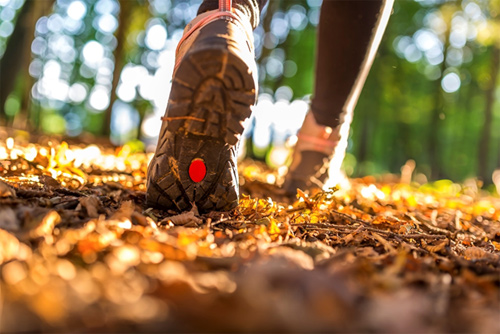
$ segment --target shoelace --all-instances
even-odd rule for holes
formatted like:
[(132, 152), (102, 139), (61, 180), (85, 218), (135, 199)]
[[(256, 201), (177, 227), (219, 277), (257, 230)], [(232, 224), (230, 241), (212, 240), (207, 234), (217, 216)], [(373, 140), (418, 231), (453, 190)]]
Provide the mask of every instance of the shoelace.
[(298, 134), (297, 137), (311, 144), (316, 146), (318, 151), (322, 151), (323, 147), (328, 147), (335, 148), (337, 144), (337, 141), (333, 141), (326, 139), (307, 135), (303, 134)]
[(219, 11), (226, 12), (231, 12), (232, 10), (232, 0), (219, 0)]
[[(176, 49), (176, 54), (177, 54), (183, 42), (187, 39), (198, 29), (202, 26), (212, 21), (221, 17), (229, 17), (239, 22), (239, 18), (232, 12), (232, 0), (219, 0), (219, 10), (208, 16), (204, 18), (199, 21), (194, 25), (184, 34), (180, 40)], [(177, 59), (177, 61), (175, 65), (174, 70), (175, 71), (180, 63), (181, 59)]]

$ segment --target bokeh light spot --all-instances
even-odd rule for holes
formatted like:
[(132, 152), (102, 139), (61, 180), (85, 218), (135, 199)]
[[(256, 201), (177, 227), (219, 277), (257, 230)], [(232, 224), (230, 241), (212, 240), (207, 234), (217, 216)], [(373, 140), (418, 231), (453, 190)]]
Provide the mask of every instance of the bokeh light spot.
[(70, 88), (68, 96), (70, 100), (74, 103), (80, 103), (84, 101), (87, 96), (87, 89), (83, 84), (79, 83), (74, 83)]
[(145, 41), (146, 46), (152, 50), (161, 50), (165, 46), (165, 42), (167, 38), (167, 33), (166, 28), (159, 24), (157, 24), (152, 26), (147, 30)]
[(98, 111), (102, 111), (106, 109), (109, 105), (109, 98), (110, 98), (108, 90), (103, 86), (97, 85), (99, 86), (95, 86), (91, 93), (89, 101), (91, 107), (96, 110)]
[(84, 2), (80, 1), (75, 1), (71, 2), (67, 9), (67, 15), (72, 19), (77, 21), (82, 19), (85, 15), (87, 11), (87, 8)]
[(82, 52), (84, 60), (87, 64), (93, 67), (95, 67), (103, 60), (104, 54), (104, 49), (102, 45), (98, 42), (94, 40), (92, 41), (87, 42), (83, 48)]
[(459, 76), (455, 73), (447, 73), (443, 78), (441, 82), (441, 85), (444, 91), (448, 93), (452, 93), (457, 91), (460, 87), (461, 85), (461, 81)]

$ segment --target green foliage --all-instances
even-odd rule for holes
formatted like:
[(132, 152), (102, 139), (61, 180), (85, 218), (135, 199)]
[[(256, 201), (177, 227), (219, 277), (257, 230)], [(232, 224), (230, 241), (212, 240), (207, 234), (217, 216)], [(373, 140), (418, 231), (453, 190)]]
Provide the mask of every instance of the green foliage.
[(311, 93), (313, 88), (314, 68), (311, 64), (314, 64), (316, 43), (316, 29), (310, 26), (302, 31), (292, 31), (288, 37), (290, 45), (287, 45), (287, 60), (292, 61), (297, 65), (296, 74), (290, 77), (284, 77), (281, 84), (291, 87), (294, 93), (294, 97), (300, 98)]
[(50, 111), (46, 110), (43, 115), (41, 125), (43, 131), (48, 134), (63, 134), (66, 128), (65, 126), (66, 124), (64, 118), (56, 111)]

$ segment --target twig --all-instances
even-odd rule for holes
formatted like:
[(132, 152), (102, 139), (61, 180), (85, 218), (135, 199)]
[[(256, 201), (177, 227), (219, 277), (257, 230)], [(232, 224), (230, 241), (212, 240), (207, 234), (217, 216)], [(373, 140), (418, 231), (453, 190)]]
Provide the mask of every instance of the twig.
[(291, 226), (299, 226), (304, 228), (308, 230), (312, 230), (329, 232), (333, 234), (334, 233), (340, 233), (342, 234), (351, 233), (355, 231), (355, 229), (345, 230), (333, 230), (329, 228), (317, 227), (309, 224), (305, 225), (296, 224)]
[(383, 245), (387, 252), (393, 254), (397, 253), (396, 249), (392, 246), (390, 242), (377, 233), (375, 232), (371, 232), (372, 237), (373, 237), (377, 240)]
[(161, 117), (161, 120), (165, 121), (180, 120), (190, 120), (204, 122), (207, 120), (199, 118), (192, 116), (179, 116), (177, 117)]
[(249, 220), (237, 221), (239, 220), (231, 220), (227, 219), (229, 220), (221, 220), (214, 222), (211, 223), (211, 225), (212, 227), (220, 224), (228, 224), (232, 227), (233, 224), (253, 224), (253, 222)]
[(308, 224), (296, 223), (292, 223), (291, 226), (309, 227), (316, 228), (316, 227), (323, 228), (339, 228), (346, 229), (355, 230), (356, 226), (345, 225), (328, 223), (322, 223)]
[[(420, 239), (424, 238), (433, 239), (443, 239), (447, 237), (443, 235), (435, 235), (423, 233), (404, 234), (400, 234), (390, 231), (382, 230), (368, 226), (363, 226), (365, 230), (385, 235), (391, 237), (395, 238), (414, 239)], [(338, 228), (349, 229), (350, 232), (355, 231), (354, 226), (334, 224), (328, 223), (320, 223), (316, 224), (290, 224), (293, 226), (300, 226), (310, 228), (315, 228), (315, 227), (323, 229), (326, 228)]]
[(54, 189), (55, 192), (60, 193), (64, 195), (68, 195), (78, 197), (86, 196), (84, 194), (80, 192), (74, 191), (64, 188), (57, 188), (59, 189)]
[(449, 237), (453, 237), (454, 233), (448, 230), (437, 227), (430, 224), (424, 216), (418, 213), (417, 212), (418, 219), (409, 214), (406, 214), (406, 216), (416, 223), (424, 225), (427, 229), (431, 231), (439, 234), (443, 234)]
[(389, 231), (380, 230), (375, 228), (370, 227), (366, 227), (364, 228), (368, 231), (375, 232), (381, 234), (382, 234), (396, 238), (413, 239), (420, 239), (424, 238), (433, 239), (442, 239), (446, 238), (446, 236), (440, 235), (434, 235), (423, 233), (404, 234), (400, 234)]
[[(491, 261), (491, 259), (480, 259), (472, 261), (463, 258), (456, 254), (454, 250), (449, 246), (445, 247), (446, 252), (455, 265), (471, 269), (478, 274), (489, 274), (493, 273), (498, 274), (500, 273), (500, 269), (496, 267), (498, 265), (498, 261)], [(491, 265), (495, 266), (493, 269)]]
[(53, 192), (49, 191), (35, 190), (26, 189), (16, 188), (16, 193), (18, 197), (23, 198), (43, 197), (50, 197), (54, 196)]
[(370, 222), (368, 222), (358, 218), (354, 218), (349, 215), (345, 213), (340, 212), (332, 209), (330, 212), (345, 218), (352, 222), (356, 222), (365, 225), (371, 225)]

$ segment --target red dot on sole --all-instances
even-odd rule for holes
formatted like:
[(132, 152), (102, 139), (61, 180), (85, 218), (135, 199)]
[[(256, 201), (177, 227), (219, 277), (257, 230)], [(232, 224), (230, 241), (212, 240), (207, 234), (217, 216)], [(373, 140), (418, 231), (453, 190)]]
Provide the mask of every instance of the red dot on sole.
[(203, 160), (201, 159), (193, 159), (189, 167), (189, 175), (192, 181), (197, 183), (200, 182), (205, 178), (206, 174), (206, 166)]

